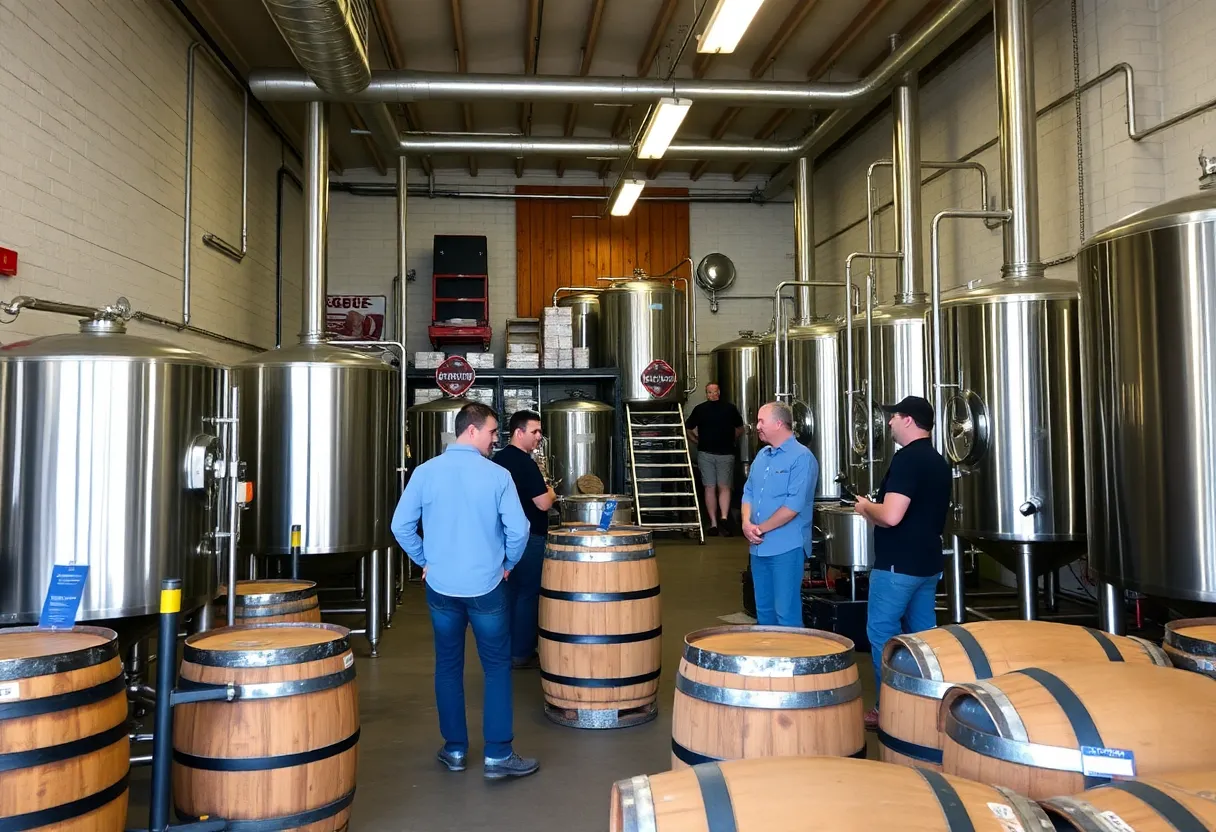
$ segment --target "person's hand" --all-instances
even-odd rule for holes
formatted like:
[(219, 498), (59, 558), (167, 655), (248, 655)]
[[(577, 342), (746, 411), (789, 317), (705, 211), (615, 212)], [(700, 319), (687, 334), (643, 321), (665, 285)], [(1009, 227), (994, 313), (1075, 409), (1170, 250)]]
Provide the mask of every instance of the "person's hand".
[(867, 517), (865, 507), (873, 504), (868, 498), (858, 495), (854, 507), (854, 512), (860, 516)]
[(742, 526), (743, 534), (746, 540), (755, 545), (762, 543), (764, 533), (757, 524), (746, 522)]
[(428, 566), (424, 566), (422, 570), (421, 580), (425, 581), (427, 574), (428, 570)]
[(505, 569), (504, 567), (503, 575), (503, 579), (505, 580), (509, 580), (509, 578), (511, 571), (510, 569)]

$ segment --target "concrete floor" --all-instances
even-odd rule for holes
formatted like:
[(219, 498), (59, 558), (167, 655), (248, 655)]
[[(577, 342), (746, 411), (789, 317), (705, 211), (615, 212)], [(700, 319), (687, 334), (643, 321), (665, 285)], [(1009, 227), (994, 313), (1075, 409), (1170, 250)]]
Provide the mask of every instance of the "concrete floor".
[[(367, 658), (366, 641), (354, 636), (362, 722), (358, 784), (350, 832), (513, 832), (577, 832), (606, 829), (610, 787), (618, 779), (670, 769), (670, 706), (684, 633), (719, 624), (718, 616), (741, 611), (740, 572), (746, 563), (746, 544), (738, 537), (729, 540), (710, 538), (705, 546), (670, 539), (657, 542), (663, 598), (664, 653), (658, 719), (646, 725), (613, 731), (588, 731), (557, 726), (544, 717), (538, 672), (515, 672), (515, 747), (520, 754), (540, 758), (540, 773), (518, 781), (485, 782), (480, 773), (481, 672), (470, 632), (467, 651), (466, 686), (473, 765), (464, 773), (448, 773), (433, 757), (441, 744), (433, 695), (433, 651), (429, 619), (419, 585), (411, 584), (375, 659)], [(130, 825), (146, 826), (147, 768), (134, 774)], [(867, 653), (857, 655), (868, 706), (873, 700), (873, 679)], [(870, 756), (876, 756), (872, 734)]]

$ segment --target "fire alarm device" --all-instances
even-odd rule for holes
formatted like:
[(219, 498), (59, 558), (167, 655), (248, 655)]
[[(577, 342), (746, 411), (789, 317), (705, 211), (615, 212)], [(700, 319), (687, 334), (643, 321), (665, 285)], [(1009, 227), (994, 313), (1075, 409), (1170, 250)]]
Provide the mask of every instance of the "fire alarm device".
[(0, 247), (0, 276), (15, 276), (17, 273), (18, 255), (16, 251), (2, 247)]

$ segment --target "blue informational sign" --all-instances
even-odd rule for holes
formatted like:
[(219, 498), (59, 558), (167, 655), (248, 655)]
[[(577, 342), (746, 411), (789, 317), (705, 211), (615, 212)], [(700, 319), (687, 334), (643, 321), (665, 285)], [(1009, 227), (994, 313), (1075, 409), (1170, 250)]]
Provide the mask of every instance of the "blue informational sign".
[(88, 565), (53, 565), (51, 579), (39, 620), (39, 627), (55, 629), (75, 627), (76, 620), (88, 574)]
[(607, 531), (617, 508), (618, 500), (607, 500), (604, 506), (598, 526), (601, 531)]
[(1080, 750), (1082, 755), (1082, 771), (1085, 776), (1108, 777), (1135, 777), (1136, 771), (1133, 751), (1129, 750), (1087, 746), (1082, 746)]

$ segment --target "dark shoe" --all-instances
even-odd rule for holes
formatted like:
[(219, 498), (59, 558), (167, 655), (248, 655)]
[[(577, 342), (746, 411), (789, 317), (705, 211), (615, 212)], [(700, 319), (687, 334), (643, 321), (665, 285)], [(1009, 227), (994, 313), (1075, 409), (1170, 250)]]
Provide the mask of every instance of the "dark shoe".
[(866, 730), (878, 731), (879, 723), (879, 712), (877, 707), (874, 707), (864, 715), (864, 722)]
[(717, 536), (719, 532), (718, 526), (711, 525), (706, 531), (707, 536)]
[(512, 670), (518, 670), (539, 669), (540, 665), (538, 655), (534, 654), (527, 659), (512, 659)]
[(733, 533), (728, 525), (724, 524), (720, 527), (720, 532), (722, 537), (726, 537), (728, 538), (733, 536)]
[(537, 760), (529, 758), (523, 758), (514, 752), (510, 757), (504, 759), (496, 760), (489, 758), (484, 759), (484, 777), (491, 780), (512, 777), (524, 777), (535, 773), (540, 768)]
[(450, 751), (445, 748), (441, 748), (437, 754), (437, 760), (447, 767), (449, 771), (456, 772), (460, 772), (466, 770), (467, 753), (462, 751)]

